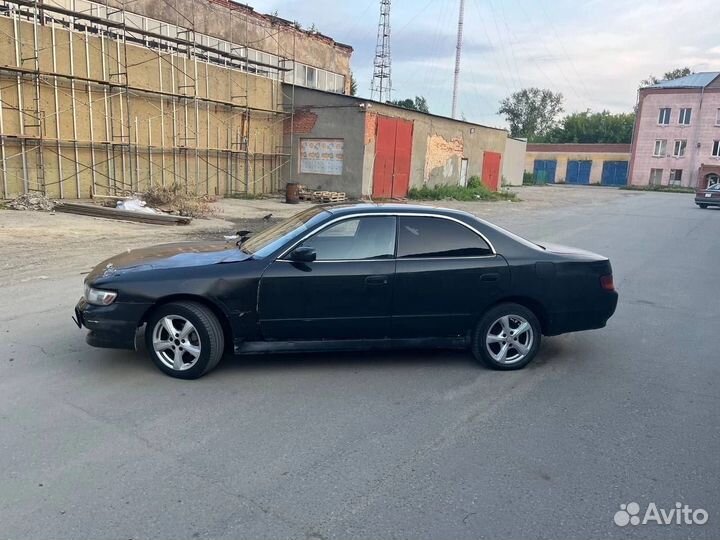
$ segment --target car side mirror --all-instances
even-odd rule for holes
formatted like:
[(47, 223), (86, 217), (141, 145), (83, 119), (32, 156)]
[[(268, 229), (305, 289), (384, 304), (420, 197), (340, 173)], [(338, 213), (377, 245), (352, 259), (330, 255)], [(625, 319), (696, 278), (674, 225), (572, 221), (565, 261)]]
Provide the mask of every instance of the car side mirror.
[(314, 248), (310, 247), (299, 247), (291, 252), (290, 257), (292, 261), (305, 263), (312, 262), (316, 260), (316, 252)]

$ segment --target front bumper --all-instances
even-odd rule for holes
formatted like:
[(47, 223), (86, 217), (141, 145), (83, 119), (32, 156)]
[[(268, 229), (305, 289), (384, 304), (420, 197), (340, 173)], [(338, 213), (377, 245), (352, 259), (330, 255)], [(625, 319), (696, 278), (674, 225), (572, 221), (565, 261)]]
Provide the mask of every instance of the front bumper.
[(132, 350), (136, 349), (135, 336), (143, 316), (152, 304), (141, 304), (116, 302), (108, 306), (96, 306), (90, 304), (82, 297), (75, 306), (73, 319), (79, 327), (86, 327), (89, 331), (86, 337), (86, 341), (90, 346), (106, 348), (128, 349)]

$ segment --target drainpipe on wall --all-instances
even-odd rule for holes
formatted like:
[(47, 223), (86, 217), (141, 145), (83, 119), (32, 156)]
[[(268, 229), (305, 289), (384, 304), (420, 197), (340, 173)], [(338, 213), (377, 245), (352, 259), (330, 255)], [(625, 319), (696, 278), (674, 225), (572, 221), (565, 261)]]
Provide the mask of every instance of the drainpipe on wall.
[(633, 123), (633, 127), (631, 135), (631, 152), (630, 161), (628, 169), (628, 173), (627, 184), (631, 186), (634, 168), (637, 134), (639, 129), (639, 120), (641, 113), (642, 102), (641, 93), (641, 89), (638, 89), (636, 98), (635, 117)]
[(697, 118), (697, 123), (694, 129), (694, 142), (695, 140), (691, 172), (688, 184), (688, 187), (695, 187), (698, 185), (699, 175), (699, 167), (698, 162), (701, 149), (701, 143), (698, 139), (698, 134), (700, 130), (700, 123), (705, 87), (703, 86), (701, 90), (701, 95)]

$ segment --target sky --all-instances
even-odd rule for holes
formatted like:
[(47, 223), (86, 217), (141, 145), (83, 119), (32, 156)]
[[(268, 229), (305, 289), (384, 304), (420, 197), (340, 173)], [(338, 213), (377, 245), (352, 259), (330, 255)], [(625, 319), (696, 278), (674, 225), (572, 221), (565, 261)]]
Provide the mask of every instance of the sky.
[[(689, 66), (695, 71), (720, 71), (720, 3), (716, 0), (679, 0), (673, 1), (625, 0), (465, 0), (464, 38), (461, 65), (458, 110), (468, 121), (505, 128), (505, 120), (497, 114), (500, 100), (521, 88), (535, 86), (563, 93), (566, 112), (592, 111), (630, 112), (634, 106), (639, 82), (652, 74), (658, 76), (676, 67)], [(393, 0), (391, 11), (392, 99), (401, 99), (420, 95), (426, 97), (431, 113), (450, 116), (459, 0)], [(305, 29), (314, 25), (322, 33), (353, 47), (352, 69), (358, 82), (358, 95), (369, 97), (379, 13), (379, 0), (247, 0), (252, 7), (263, 13), (277, 12), (280, 17), (298, 21)]]

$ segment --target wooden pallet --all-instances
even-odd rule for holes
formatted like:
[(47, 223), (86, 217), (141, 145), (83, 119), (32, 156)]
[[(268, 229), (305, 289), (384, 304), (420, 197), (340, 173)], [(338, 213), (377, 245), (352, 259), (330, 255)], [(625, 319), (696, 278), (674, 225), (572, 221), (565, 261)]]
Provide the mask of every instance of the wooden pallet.
[(346, 192), (320, 191), (315, 191), (312, 195), (312, 200), (315, 202), (328, 203), (332, 203), (343, 202), (347, 200)]

